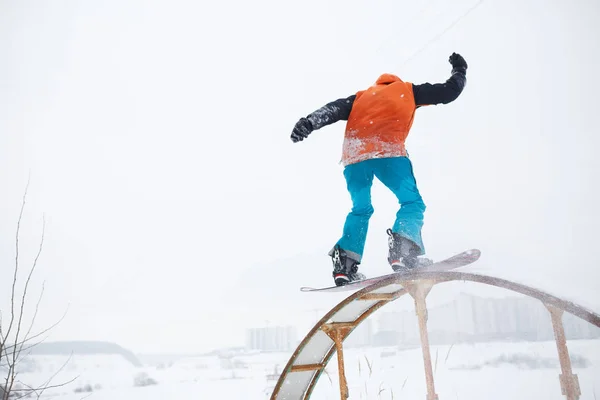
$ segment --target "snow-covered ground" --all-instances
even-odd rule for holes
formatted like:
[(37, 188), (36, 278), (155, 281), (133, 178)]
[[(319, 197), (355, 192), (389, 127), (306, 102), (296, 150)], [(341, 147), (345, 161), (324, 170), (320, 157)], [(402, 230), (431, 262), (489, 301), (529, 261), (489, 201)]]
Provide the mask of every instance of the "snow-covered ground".
[[(78, 400), (84, 398), (101, 400), (162, 399), (241, 399), (256, 400), (269, 398), (276, 381), (267, 377), (277, 368), (279, 372), (290, 357), (289, 353), (265, 353), (222, 359), (216, 357), (185, 357), (137, 368), (118, 355), (74, 356), (70, 359), (60, 356), (34, 356), (23, 365), (28, 370), (20, 375), (20, 380), (30, 385), (40, 384), (55, 373), (68, 360), (66, 365), (51, 382), (56, 384), (78, 378), (64, 387), (48, 389), (43, 398)], [(501, 342), (432, 347), (437, 393), (440, 399), (562, 399), (558, 378), (560, 371), (555, 343), (550, 341), (507, 343)], [(351, 399), (412, 399), (425, 398), (426, 391), (421, 352), (420, 348), (404, 350), (378, 347), (346, 350), (345, 357)], [(574, 371), (578, 376), (582, 393), (581, 399), (595, 400), (600, 393), (600, 340), (568, 341)], [(339, 396), (337, 380), (337, 363), (334, 355), (316, 387), (311, 399), (333, 399)], [(145, 387), (138, 384), (152, 381), (156, 382)]]

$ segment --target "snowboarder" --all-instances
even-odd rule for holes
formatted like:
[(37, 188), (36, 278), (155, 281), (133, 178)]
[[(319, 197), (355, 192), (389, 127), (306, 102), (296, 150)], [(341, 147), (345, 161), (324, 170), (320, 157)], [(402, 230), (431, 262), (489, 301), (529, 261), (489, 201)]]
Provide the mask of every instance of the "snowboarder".
[(328, 254), (333, 260), (333, 278), (337, 287), (366, 277), (357, 271), (362, 258), (367, 234), (369, 220), (374, 211), (371, 201), (371, 188), (374, 176), (396, 195), (400, 205), (393, 228), (387, 229), (389, 250), (388, 261), (395, 272), (417, 267), (421, 260), (417, 257), (425, 254), (421, 233), (426, 207), (418, 190), (411, 162), (405, 147), (405, 141), (412, 125), (416, 109), (422, 106), (450, 103), (459, 97), (466, 84), (467, 63), (461, 55), (454, 53), (448, 58), (452, 68), (450, 77), (445, 83), (431, 84), (413, 84), (402, 80), (396, 75), (385, 73), (380, 76), (374, 85), (351, 96), (333, 101), (302, 118), (295, 125), (290, 138), (295, 143), (304, 140), (314, 131), (341, 120), (347, 120), (342, 152), (342, 163), (347, 186), (353, 205), (345, 221), (342, 236)]

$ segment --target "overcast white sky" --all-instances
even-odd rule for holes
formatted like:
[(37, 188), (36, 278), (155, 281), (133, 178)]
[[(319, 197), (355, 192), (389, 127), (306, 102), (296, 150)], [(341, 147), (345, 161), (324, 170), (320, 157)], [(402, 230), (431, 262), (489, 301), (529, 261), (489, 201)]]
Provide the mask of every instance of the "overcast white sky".
[[(33, 289), (46, 282), (39, 328), (52, 324), (68, 309), (67, 318), (54, 330), (51, 339), (111, 340), (139, 352), (193, 351), (242, 342), (244, 326), (305, 320), (313, 307), (328, 308), (340, 298), (299, 295), (299, 286), (331, 284), (330, 261), (326, 253), (339, 236), (350, 203), (339, 163), (344, 123), (322, 129), (302, 143), (292, 144), (288, 137), (296, 120), (332, 100), (349, 95), (371, 84), (384, 71), (415, 83), (444, 81), (449, 75), (448, 56), (456, 50), (469, 62), (467, 88), (454, 104), (419, 110), (407, 144), (427, 207), (424, 237), (429, 255), (437, 260), (471, 247), (484, 252), (475, 268), (556, 292), (600, 310), (600, 247), (597, 243), (600, 163), (597, 158), (600, 52), (598, 44), (600, 5), (596, 0), (485, 0), (448, 31), (478, 0), (359, 1), (335, 0), (224, 2), (114, 0), (99, 2), (0, 1), (0, 309), (7, 310), (10, 272), (13, 266), (15, 225), (28, 174), (32, 174), (22, 236), (24, 264), (34, 256), (44, 213), (47, 221), (45, 247)], [(387, 273), (385, 229), (391, 226), (397, 208), (393, 196), (376, 183), (373, 193), (375, 210), (362, 269), (368, 276)]]

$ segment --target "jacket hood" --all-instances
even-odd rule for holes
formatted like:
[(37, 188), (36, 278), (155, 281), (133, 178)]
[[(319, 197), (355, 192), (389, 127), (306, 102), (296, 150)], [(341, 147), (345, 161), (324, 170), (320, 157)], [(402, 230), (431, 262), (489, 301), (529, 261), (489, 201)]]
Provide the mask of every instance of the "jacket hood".
[(402, 80), (397, 76), (392, 74), (386, 73), (384, 73), (377, 79), (376, 84), (379, 85), (386, 84), (390, 84), (396, 82), (402, 82)]

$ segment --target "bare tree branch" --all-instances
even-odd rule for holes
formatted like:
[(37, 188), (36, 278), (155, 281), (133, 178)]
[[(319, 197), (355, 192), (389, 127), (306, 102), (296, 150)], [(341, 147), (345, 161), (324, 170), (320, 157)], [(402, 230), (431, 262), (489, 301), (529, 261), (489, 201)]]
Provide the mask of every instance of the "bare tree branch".
[(58, 388), (63, 387), (73, 382), (79, 378), (79, 376), (77, 376), (66, 382), (59, 384), (47, 386), (37, 387), (39, 388), (28, 387), (31, 389), (27, 389), (28, 393), (25, 394), (15, 398), (18, 399), (25, 397), (33, 392), (36, 393), (38, 399), (40, 395), (37, 395), (37, 391), (42, 391), (48, 389)]
[(42, 283), (42, 288), (37, 302), (36, 305), (33, 317), (31, 323), (27, 332), (25, 335), (24, 339), (21, 343), (21, 347), (19, 351), (21, 351), (24, 344), (27, 340), (35, 323), (39, 310), (39, 306), (41, 302), (44, 293), (45, 287), (45, 282)]
[(6, 343), (6, 338), (5, 340), (4, 335), (2, 329), (2, 313), (0, 310), (0, 367), (2, 364), (2, 360), (4, 356)]
[[(45, 217), (43, 217), (42, 232), (39, 248), (28, 276), (24, 287), (21, 302), (17, 327), (17, 331), (15, 337), (15, 343), (18, 343), (21, 330), (24, 311), (25, 302), (30, 281), (34, 271), (35, 271), (39, 257), (40, 257), (43, 247), (45, 231)], [(36, 316), (37, 314), (37, 308), (36, 310)]]
[[(49, 327), (38, 333), (28, 338), (23, 340), (22, 342), (14, 344), (9, 346), (7, 344), (6, 349), (11, 349), (17, 347), (17, 346), (30, 341), (39, 337), (47, 333), (59, 324), (65, 318), (68, 311), (68, 309), (67, 309), (61, 318), (55, 323)], [(29, 349), (36, 346), (42, 342), (43, 342), (43, 340), (40, 342), (38, 342), (34, 344), (30, 347), (25, 349)]]
[[(54, 386), (50, 386), (51, 381), (60, 373), (69, 362), (71, 359), (73, 354), (72, 351), (68, 358), (58, 370), (43, 384), (41, 389), (40, 390), (39, 394), (37, 394), (37, 399), (39, 399), (45, 390), (49, 388), (52, 388)], [(66, 386), (66, 383), (64, 383), (57, 386), (56, 387)], [(71, 382), (72, 382), (78, 378), (78, 376), (72, 379)]]
[[(26, 396), (34, 392), (37, 394), (37, 389), (34, 388), (23, 382), (19, 380), (18, 383), (26, 387), (27, 389), (22, 391), (27, 391)], [(24, 396), (20, 396), (19, 398), (23, 397)]]
[[(16, 326), (15, 343), (19, 343), (19, 337), (21, 332), (25, 305), (28, 290), (32, 275), (35, 270), (43, 248), (45, 229), (45, 218), (43, 218), (42, 233), (39, 248), (31, 268), (28, 275), (23, 289), (23, 293), (21, 299), (17, 323)], [(12, 389), (16, 378), (16, 371), (17, 359), (20, 353), (19, 351), (12, 351), (12, 372), (10, 380), (11, 382), (7, 385), (9, 393)], [(14, 288), (16, 280), (12, 283)]]
[[(15, 260), (15, 264), (12, 284), (11, 287), (11, 307), (10, 312), (11, 316), (9, 324), (4, 337), (3, 343), (10, 338), (10, 336), (15, 320), (15, 297), (16, 285), (18, 280), (19, 260), (19, 246), (20, 226), (22, 221), (30, 179), (28, 177), (28, 180), (22, 200), (19, 216), (17, 222), (15, 243), (16, 247)], [(8, 372), (5, 381), (3, 397), (7, 400), (13, 386), (15, 377), (14, 360), (12, 364), (5, 350), (6, 361), (8, 365)]]
[[(69, 381), (55, 385), (51, 385), (52, 380), (62, 371), (72, 358), (72, 353), (62, 366), (47, 380), (38, 387), (33, 387), (22, 382), (18, 379), (19, 375), (17, 367), (29, 353), (25, 353), (44, 341), (25, 346), (31, 341), (45, 334), (60, 323), (66, 317), (66, 311), (59, 321), (43, 331), (34, 335), (31, 334), (37, 318), (45, 289), (45, 283), (42, 283), (41, 291), (36, 303), (31, 323), (25, 332), (24, 322), (26, 305), (28, 301), (29, 290), (33, 275), (36, 270), (44, 245), (46, 220), (43, 215), (42, 231), (38, 249), (24, 284), (22, 294), (20, 298), (20, 304), (17, 304), (17, 286), (19, 282), (20, 264), (20, 243), (21, 225), (23, 218), (30, 179), (28, 179), (22, 201), (16, 228), (15, 246), (16, 246), (13, 277), (11, 284), (10, 304), (10, 318), (7, 329), (3, 329), (3, 324), (6, 320), (0, 311), (0, 368), (4, 376), (4, 385), (0, 385), (1, 400), (18, 399), (30, 396), (34, 392), (38, 400), (46, 390), (52, 388), (62, 387), (76, 380), (78, 376)], [(10, 340), (14, 341), (11, 346), (6, 343)], [(18, 389), (14, 387), (15, 383), (19, 385)], [(27, 388), (21, 389), (21, 385)]]
[(15, 317), (14, 300), (15, 302), (15, 293), (18, 274), (19, 260), (19, 245), (20, 227), (25, 206), (26, 202), (26, 198), (28, 190), (29, 184), (29, 177), (28, 180), (23, 197), (20, 210), (19, 216), (17, 221), (16, 236), (16, 244), (15, 265), (12, 285), (11, 292), (11, 318), (5, 335), (7, 339), (10, 335), (14, 321)]

